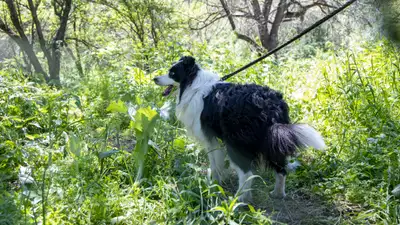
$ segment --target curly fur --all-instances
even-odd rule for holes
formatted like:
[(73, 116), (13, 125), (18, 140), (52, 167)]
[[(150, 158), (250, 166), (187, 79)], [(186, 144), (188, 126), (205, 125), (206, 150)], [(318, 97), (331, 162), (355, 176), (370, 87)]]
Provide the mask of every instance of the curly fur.
[[(286, 129), (285, 126), (290, 123), (287, 103), (282, 99), (282, 94), (267, 87), (264, 87), (253, 84), (244, 84), (246, 85), (225, 83), (223, 84), (216, 84), (213, 89), (204, 99), (205, 104), (201, 117), (201, 121), (202, 127), (205, 133), (214, 135), (230, 146), (228, 153), (236, 165), (246, 172), (250, 170), (250, 162), (257, 158), (260, 154), (264, 156), (263, 159), (267, 160), (269, 166), (280, 172), (284, 173), (285, 161), (286, 157), (294, 154), (297, 146), (300, 146), (296, 137), (290, 129)], [(235, 152), (230, 153), (230, 149)]]
[[(290, 124), (289, 109), (281, 93), (266, 86), (261, 86), (254, 84), (236, 84), (220, 82), (215, 74), (201, 69), (192, 57), (183, 57), (179, 62), (173, 65), (167, 76), (179, 84), (179, 94), (177, 100), (176, 116), (184, 125), (189, 135), (194, 137), (206, 147), (211, 165), (213, 177), (219, 181), (223, 180), (224, 160), (224, 153), (219, 147), (217, 139), (221, 140), (225, 144), (232, 167), (237, 171), (239, 178), (239, 192), (251, 187), (251, 163), (261, 156), (268, 166), (276, 170), (276, 184), (272, 196), (281, 198), (285, 196), (285, 174), (286, 158), (295, 154), (297, 149), (310, 146), (320, 149), (325, 147), (322, 137), (310, 126), (303, 124)], [(240, 193), (240, 200), (247, 201), (251, 198), (250, 192)], [(159, 84), (157, 77), (154, 81)]]

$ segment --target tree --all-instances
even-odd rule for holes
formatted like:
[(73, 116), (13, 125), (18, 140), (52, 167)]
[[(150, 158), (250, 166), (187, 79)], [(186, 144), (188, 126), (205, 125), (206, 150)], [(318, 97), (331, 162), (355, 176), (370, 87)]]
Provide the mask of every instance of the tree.
[[(6, 33), (20, 48), (26, 55), (30, 63), (33, 67), (36, 73), (42, 74), (47, 82), (59, 86), (60, 84), (61, 48), (63, 47), (72, 5), (72, 0), (54, 0), (42, 4), (42, 0), (36, 0), (36, 3), (32, 0), (27, 0), (27, 4), (24, 4), (20, 1), (8, 0), (4, 0), (11, 24), (8, 24), (7, 16), (0, 17), (0, 30)], [(38, 13), (38, 9), (41, 4), (45, 7), (51, 7), (58, 20), (57, 27), (53, 34), (45, 35), (42, 23), (39, 18)], [(47, 62), (48, 71), (47, 73), (39, 59), (38, 54), (35, 50), (35, 35), (36, 35), (41, 51), (42, 51)], [(31, 19), (23, 22), (23, 19), (27, 13)], [(31, 28), (31, 37), (28, 38), (28, 28)]]
[(113, 9), (119, 16), (122, 23), (128, 27), (128, 33), (134, 41), (136, 41), (145, 47), (149, 43), (157, 47), (159, 41), (164, 29), (168, 26), (167, 20), (172, 12), (172, 8), (165, 2), (158, 0), (122, 0), (118, 1), (106, 0), (95, 0), (93, 1)]
[(382, 23), (382, 27), (386, 34), (388, 38), (399, 44), (400, 44), (400, 19), (399, 21), (400, 15), (400, 1), (398, 0), (375, 0), (374, 3), (377, 7), (382, 13), (383, 18)]
[[(121, 0), (117, 1), (111, 0), (88, 0), (94, 3), (98, 4), (99, 8), (107, 10), (111, 15), (107, 20), (106, 27), (109, 29), (110, 24), (120, 40), (124, 40), (126, 44), (130, 44), (130, 57), (135, 60), (135, 66), (147, 72), (151, 71), (155, 65), (151, 61), (159, 56), (154, 53), (160, 51), (166, 47), (165, 43), (171, 40), (171, 31), (175, 28), (179, 26), (177, 22), (177, 16), (174, 16), (174, 9), (171, 1), (159, 0)], [(114, 42), (115, 37), (110, 36), (113, 40)], [(129, 39), (123, 39), (128, 36)]]
[[(307, 12), (312, 8), (317, 7), (324, 13), (328, 10), (336, 7), (323, 0), (262, 0), (238, 0), (236, 1), (218, 0), (218, 2), (210, 1), (205, 1), (205, 3), (211, 11), (195, 26), (191, 25), (191, 28), (195, 30), (203, 29), (224, 18), (228, 19), (231, 28), (234, 32), (238, 39), (246, 41), (259, 51), (263, 51), (264, 49), (271, 50), (278, 46), (279, 31), (283, 23), (290, 22), (298, 19), (303, 20)], [(261, 44), (260, 44), (252, 37), (241, 32), (237, 24), (238, 19), (245, 24), (252, 24), (255, 22), (257, 34)]]

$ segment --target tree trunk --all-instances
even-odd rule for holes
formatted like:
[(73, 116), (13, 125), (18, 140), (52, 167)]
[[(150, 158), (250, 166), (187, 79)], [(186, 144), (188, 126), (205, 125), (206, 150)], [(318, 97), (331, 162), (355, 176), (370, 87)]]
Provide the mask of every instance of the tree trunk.
[(53, 41), (52, 48), (52, 60), (49, 62), (48, 63), (49, 65), (50, 79), (49, 83), (56, 86), (60, 86), (61, 85), (60, 81), (60, 77), (61, 57), (61, 50), (57, 41)]
[(65, 37), (66, 30), (72, 3), (72, 0), (66, 0), (64, 6), (63, 4), (62, 11), (58, 15), (60, 19), (60, 25), (54, 38), (53, 39), (51, 47), (52, 55), (52, 59), (48, 61), (50, 76), (50, 80), (49, 82), (54, 85), (59, 86), (61, 85), (60, 79), (61, 57), (61, 48), (64, 41)]
[(54, 13), (59, 17), (60, 23), (49, 49), (46, 42), (39, 19), (37, 13), (37, 9), (41, 1), (37, 1), (35, 6), (32, 0), (27, 0), (28, 4), (27, 8), (29, 9), (32, 20), (32, 41), (34, 36), (33, 28), (36, 28), (37, 38), (48, 64), (49, 72), (49, 76), (44, 70), (38, 59), (33, 47), (33, 41), (30, 43), (24, 31), (22, 24), (22, 13), (19, 8), (17, 9), (14, 0), (5, 0), (11, 20), (16, 31), (13, 31), (0, 17), (0, 30), (4, 31), (12, 40), (16, 42), (23, 52), (25, 52), (36, 73), (43, 74), (46, 82), (53, 85), (60, 86), (61, 48), (64, 43), (68, 20), (72, 5), (72, 0), (55, 1), (51, 1), (54, 8)]
[(0, 29), (4, 31), (12, 40), (14, 40), (21, 49), (21, 50), (25, 52), (35, 71), (35, 72), (43, 75), (47, 82), (49, 78), (47, 74), (43, 69), (36, 55), (33, 50), (33, 46), (30, 44), (28, 39), (20, 23), (20, 21), (18, 17), (18, 14), (13, 1), (11, 0), (6, 0), (6, 2), (8, 9), (10, 13), (11, 20), (14, 26), (18, 32), (18, 34), (16, 33), (9, 27), (5, 24), (3, 20), (0, 19)]
[(285, 15), (285, 11), (287, 10), (287, 0), (280, 0), (275, 17), (275, 18), (270, 31), (268, 40), (267, 41), (265, 48), (267, 48), (269, 51), (277, 47), (278, 43), (278, 35), (279, 29)]
[(17, 41), (16, 42), (21, 49), (25, 52), (28, 57), (30, 62), (35, 70), (35, 72), (40, 74), (44, 76), (44, 77), (47, 82), (49, 78), (47, 74), (43, 69), (36, 55), (33, 50), (32, 46), (27, 39), (25, 40), (21, 40), (21, 39)]

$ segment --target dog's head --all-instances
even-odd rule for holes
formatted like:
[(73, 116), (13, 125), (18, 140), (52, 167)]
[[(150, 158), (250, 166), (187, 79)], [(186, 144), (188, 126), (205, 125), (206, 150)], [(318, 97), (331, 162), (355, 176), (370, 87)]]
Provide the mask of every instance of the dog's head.
[(168, 86), (163, 93), (163, 97), (169, 95), (174, 87), (175, 85), (180, 87), (181, 96), (186, 87), (192, 83), (196, 76), (198, 71), (200, 70), (199, 66), (195, 64), (195, 58), (188, 56), (183, 56), (177, 63), (173, 64), (169, 70), (168, 74), (154, 78), (154, 82), (158, 85), (163, 86)]

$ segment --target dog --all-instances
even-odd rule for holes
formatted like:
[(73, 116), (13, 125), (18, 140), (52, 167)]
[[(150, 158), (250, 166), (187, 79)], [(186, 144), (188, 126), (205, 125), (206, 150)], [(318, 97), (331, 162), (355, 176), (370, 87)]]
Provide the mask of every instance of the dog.
[(285, 198), (285, 187), (287, 158), (294, 155), (299, 148), (313, 147), (317, 149), (325, 149), (325, 144), (323, 138), (316, 130), (305, 124), (291, 124), (289, 116), (289, 109), (281, 93), (268, 87), (254, 84), (237, 84), (220, 81), (218, 76), (211, 72), (201, 69), (192, 56), (184, 56), (170, 68), (168, 74), (154, 78), (155, 85), (168, 86), (163, 93), (164, 97), (170, 94), (174, 86), (178, 86), (177, 95), (176, 116), (178, 120), (182, 122), (187, 131), (188, 135), (193, 137), (206, 148), (210, 163), (212, 178), (221, 183), (225, 177), (226, 172), (224, 167), (225, 153), (220, 147), (219, 139), (225, 145), (231, 167), (236, 170), (239, 181), (238, 195), (241, 202), (251, 202), (251, 191), (239, 191), (251, 189), (252, 162), (261, 159), (265, 161), (267, 166), (275, 171), (275, 177), (276, 181), (274, 189), (269, 195), (275, 198)]

